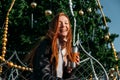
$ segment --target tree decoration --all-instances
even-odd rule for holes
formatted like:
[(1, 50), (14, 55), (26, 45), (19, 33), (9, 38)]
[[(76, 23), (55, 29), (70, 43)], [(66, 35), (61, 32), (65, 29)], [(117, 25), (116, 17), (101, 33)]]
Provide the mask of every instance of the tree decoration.
[(52, 15), (52, 11), (50, 10), (45, 10), (45, 15), (47, 16)]
[(81, 16), (85, 14), (84, 13), (83, 10), (80, 10), (79, 13)]
[(69, 0), (69, 5), (71, 14), (74, 19), (74, 27), (73, 31), (74, 29), (73, 34), (73, 46), (75, 46), (76, 38), (75, 40), (76, 28), (76, 18), (74, 16), (73, 8), (72, 7), (73, 5), (72, 0)]
[[(8, 24), (9, 18), (8, 19), (9, 13), (11, 10), (14, 4), (15, 0), (13, 0), (9, 9), (6, 16), (6, 19), (4, 31), (2, 42), (2, 55), (0, 56), (0, 60), (5, 63), (9, 65), (8, 66), (17, 68), (23, 70), (27, 70), (32, 71), (32, 69), (27, 67), (23, 67), (15, 64), (12, 62), (5, 60), (6, 49), (7, 39), (8, 28)], [(0, 66), (0, 72), (2, 72), (2, 66)], [(34, 8), (36, 6), (34, 2)], [(33, 4), (32, 3), (32, 5), (33, 5)]]
[(32, 2), (31, 5), (32, 8), (34, 9), (37, 5), (37, 3), (36, 2)]
[(105, 35), (104, 40), (107, 41), (109, 40), (109, 35)]
[(87, 12), (91, 13), (93, 11), (91, 10), (93, 9), (89, 8), (88, 7)]

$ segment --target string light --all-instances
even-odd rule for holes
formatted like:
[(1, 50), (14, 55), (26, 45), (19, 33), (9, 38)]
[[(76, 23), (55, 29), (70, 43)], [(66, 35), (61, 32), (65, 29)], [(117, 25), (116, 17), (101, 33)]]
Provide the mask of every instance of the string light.
[(72, 0), (69, 0), (69, 5), (71, 13), (74, 18), (74, 27), (73, 31), (74, 29), (73, 34), (73, 46), (75, 46), (75, 40), (76, 42), (75, 38), (76, 28), (76, 19), (73, 12), (72, 4)]

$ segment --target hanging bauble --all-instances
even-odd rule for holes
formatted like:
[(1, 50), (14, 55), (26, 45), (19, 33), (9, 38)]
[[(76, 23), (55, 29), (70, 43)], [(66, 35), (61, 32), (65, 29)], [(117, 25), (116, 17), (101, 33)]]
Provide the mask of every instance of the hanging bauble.
[(85, 14), (84, 13), (83, 10), (80, 10), (79, 13), (81, 16)]
[(105, 35), (105, 38), (104, 36), (105, 41), (108, 41), (109, 39), (109, 35)]
[(52, 15), (52, 11), (50, 10), (45, 10), (45, 15), (47, 16)]
[(87, 12), (91, 13), (93, 11), (91, 10), (93, 9), (89, 8), (88, 7)]
[(31, 5), (32, 8), (34, 8), (38, 5), (37, 4), (36, 2), (32, 2)]

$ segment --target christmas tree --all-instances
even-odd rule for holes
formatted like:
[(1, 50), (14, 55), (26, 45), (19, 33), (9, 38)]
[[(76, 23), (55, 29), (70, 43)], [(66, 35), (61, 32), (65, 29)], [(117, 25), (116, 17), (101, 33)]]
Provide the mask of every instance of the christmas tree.
[[(108, 73), (110, 68), (116, 68), (117, 65), (117, 70), (119, 65), (118, 63), (119, 61), (117, 57), (115, 49), (113, 43), (115, 39), (119, 35), (115, 34), (110, 34), (109, 31), (109, 26), (107, 26), (107, 23), (112, 21), (106, 16), (105, 16), (102, 10), (103, 6), (101, 6), (99, 0), (75, 0), (77, 1), (71, 0), (33, 0), (16, 0), (9, 14), (8, 26), (7, 41), (6, 49), (6, 53), (5, 55), (0, 57), (1, 61), (1, 64), (5, 63), (7, 63), (7, 65), (1, 65), (1, 69), (6, 69), (7, 67), (7, 71), (4, 73), (4, 71), (2, 72), (1, 70), (1, 74), (5, 79), (5, 74), (6, 73), (9, 79), (11, 78), (10, 74), (16, 70), (16, 72), (22, 69), (24, 71), (20, 71), (20, 75), (24, 74), (27, 80), (28, 76), (29, 77), (28, 73), (31, 74), (31, 68), (29, 68), (29, 64), (24, 61), (20, 61), (24, 59), (25, 55), (29, 54), (29, 52), (33, 46), (34, 45), (45, 35), (47, 30), (48, 30), (48, 25), (51, 20), (57, 13), (61, 12), (61, 11), (66, 13), (70, 17), (71, 23), (73, 30), (73, 45), (78, 41), (79, 45), (81, 61), (80, 67), (77, 68), (75, 74), (82, 79), (87, 79), (96, 77), (92, 71), (91, 71), (92, 66), (90, 66), (92, 62), (98, 71), (98, 72), (95, 73), (99, 75), (97, 76), (105, 75), (104, 70), (98, 65), (101, 65), (97, 62), (98, 60)], [(4, 37), (5, 29), (5, 25), (6, 15), (10, 6), (12, 2), (12, 0), (7, 1), (5, 0), (1, 0), (0, 3), (0, 19), (1, 17), (0, 26), (0, 40), (1, 38), (0, 44), (1, 50), (0, 48), (1, 54), (2, 55), (3, 53), (3, 42), (5, 41)], [(89, 59), (91, 62), (89, 62), (85, 59)], [(16, 77), (20, 79), (23, 77)], [(10, 58), (13, 54), (14, 57)], [(4, 56), (6, 60), (3, 59)], [(100, 75), (98, 74), (103, 73)], [(17, 73), (16, 76), (18, 76)], [(18, 65), (23, 65), (21, 66)]]

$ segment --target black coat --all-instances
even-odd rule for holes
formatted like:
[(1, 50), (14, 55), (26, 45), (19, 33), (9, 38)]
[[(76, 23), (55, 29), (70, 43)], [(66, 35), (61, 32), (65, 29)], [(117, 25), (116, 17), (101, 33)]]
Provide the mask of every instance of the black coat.
[(66, 68), (67, 67), (64, 67), (63, 74), (63, 78), (62, 79), (58, 79), (56, 76), (55, 67), (54, 61), (53, 63), (50, 63), (50, 58), (52, 53), (51, 48), (51, 41), (49, 39), (45, 39), (41, 41), (37, 49), (36, 48), (35, 54), (33, 58), (33, 80), (79, 80), (77, 79), (76, 79), (74, 75), (71, 73), (67, 73)]

